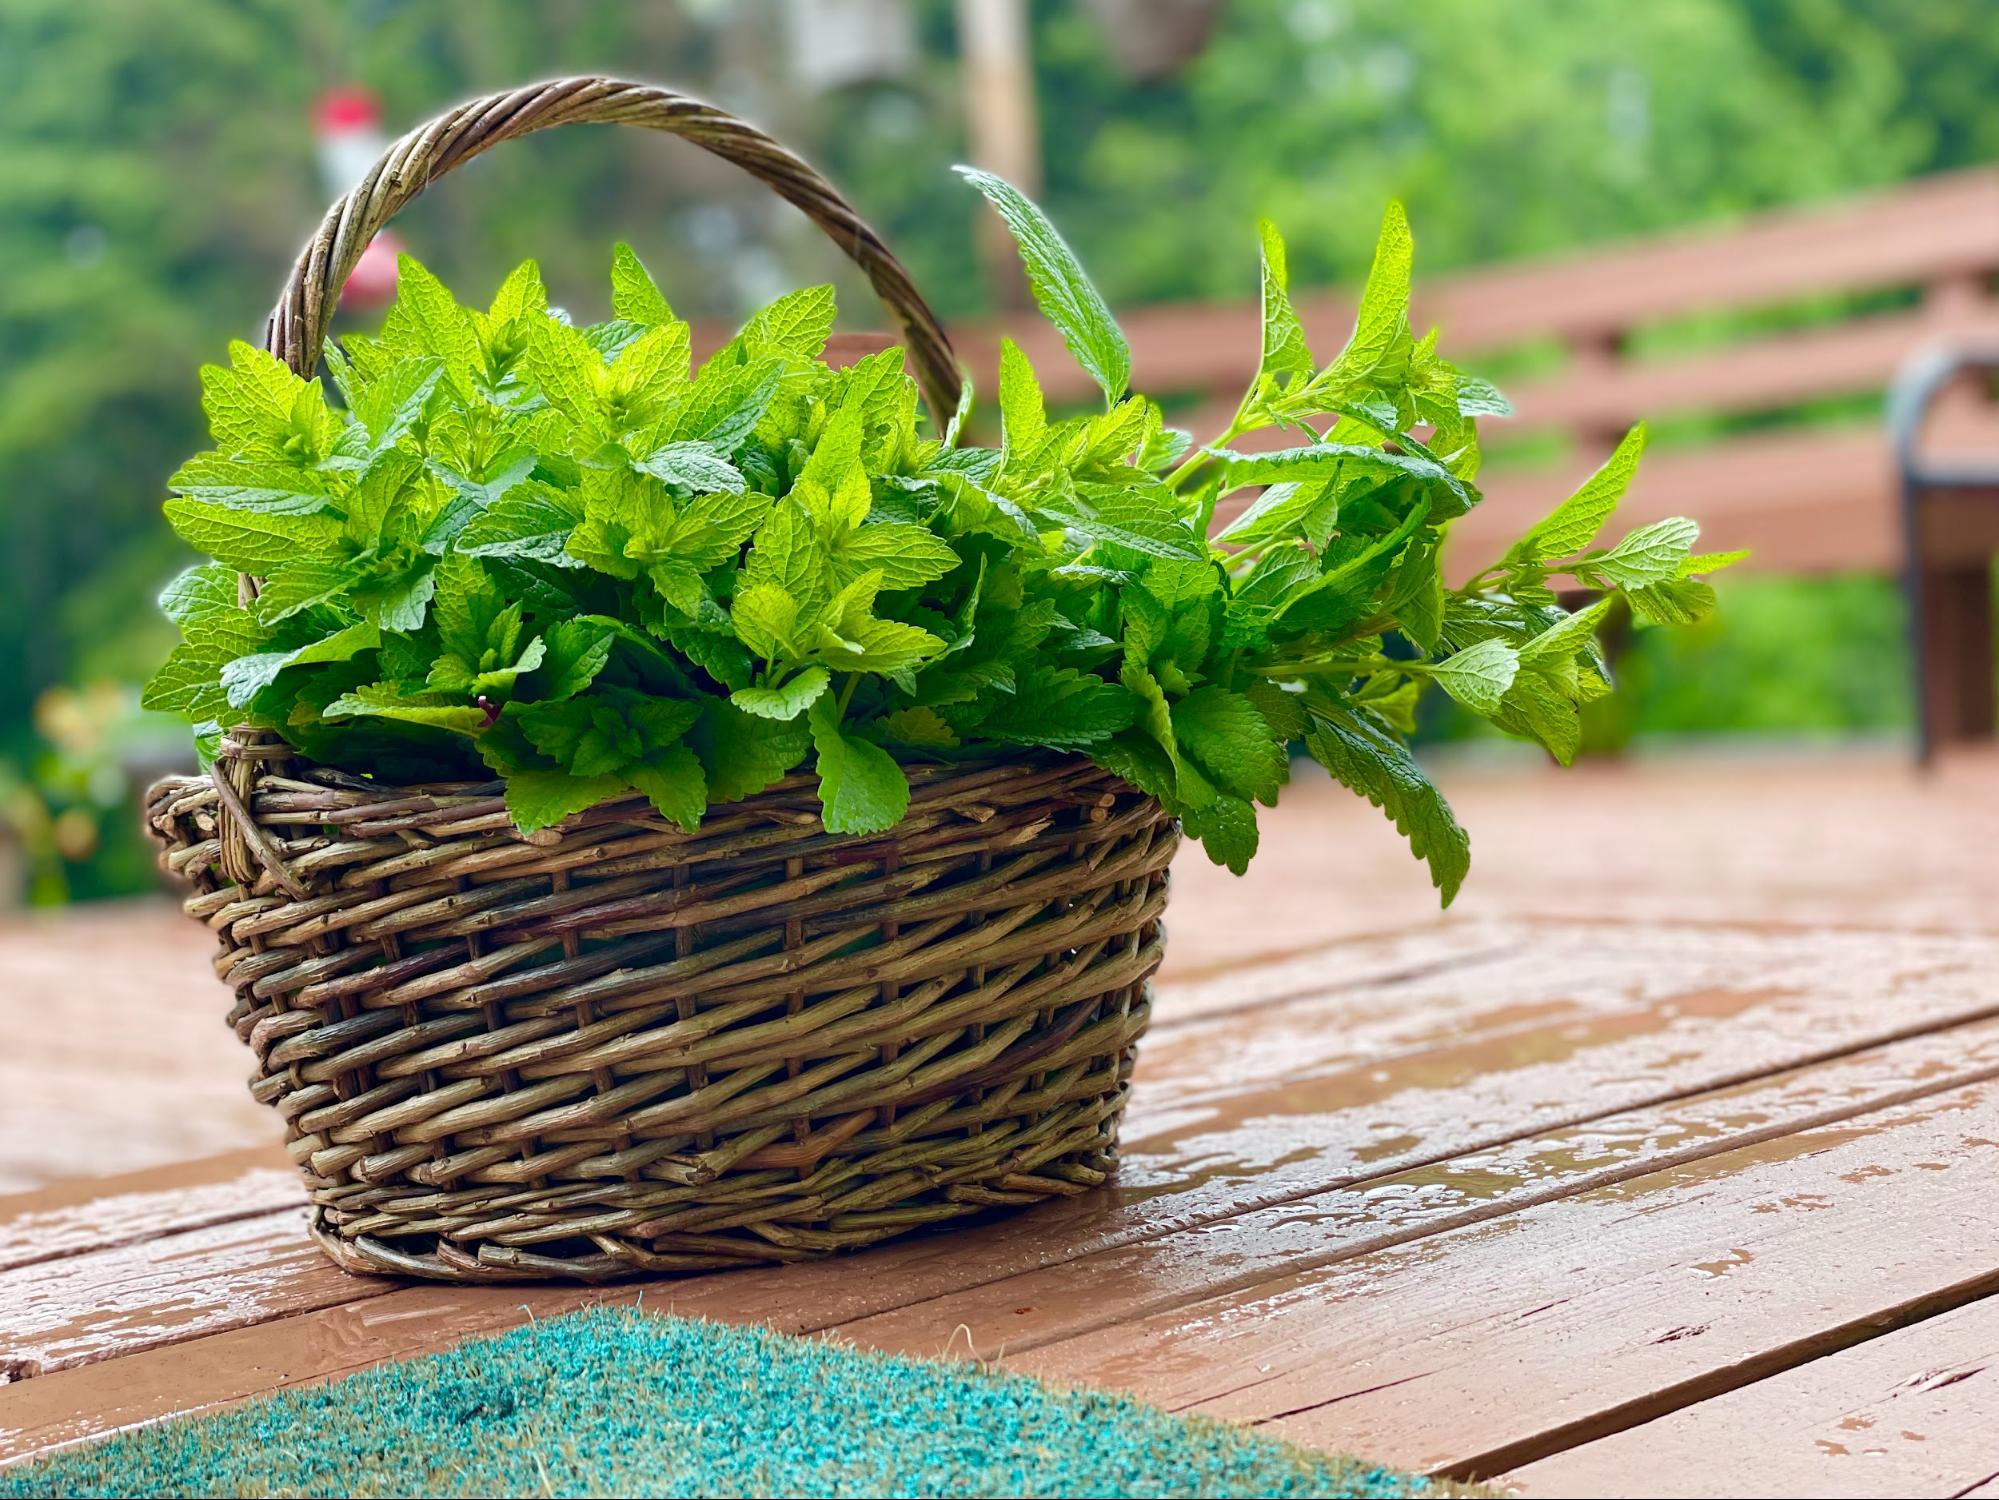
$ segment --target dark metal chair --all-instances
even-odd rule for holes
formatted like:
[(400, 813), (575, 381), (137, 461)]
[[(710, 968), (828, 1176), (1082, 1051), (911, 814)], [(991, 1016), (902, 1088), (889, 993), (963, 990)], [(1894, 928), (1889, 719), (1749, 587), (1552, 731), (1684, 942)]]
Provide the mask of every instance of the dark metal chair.
[(1993, 558), (1999, 555), (1999, 453), (1929, 452), (1923, 432), (1946, 395), (1972, 379), (1999, 376), (1999, 344), (1961, 345), (1941, 344), (1922, 349), (1904, 365), (1889, 393), (1888, 417), (1901, 489), (1905, 557), (1904, 574), (1916, 677), (1919, 756), (1926, 764), (1943, 744), (1993, 737), (1999, 706), (1995, 701)]

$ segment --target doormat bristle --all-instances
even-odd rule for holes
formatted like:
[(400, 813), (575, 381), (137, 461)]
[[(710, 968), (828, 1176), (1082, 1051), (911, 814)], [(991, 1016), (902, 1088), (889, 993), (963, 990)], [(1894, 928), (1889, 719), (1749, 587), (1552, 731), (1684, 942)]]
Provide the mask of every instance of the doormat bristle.
[(1440, 1496), (1473, 1493), (1457, 1486), (1304, 1450), (1232, 1425), (1173, 1415), (1116, 1394), (1059, 1388), (961, 1363), (894, 1358), (757, 1328), (596, 1309), (329, 1382), (283, 1391), (222, 1412), (151, 1426), (0, 1471), (0, 1497), (67, 1495), (438, 1495)]

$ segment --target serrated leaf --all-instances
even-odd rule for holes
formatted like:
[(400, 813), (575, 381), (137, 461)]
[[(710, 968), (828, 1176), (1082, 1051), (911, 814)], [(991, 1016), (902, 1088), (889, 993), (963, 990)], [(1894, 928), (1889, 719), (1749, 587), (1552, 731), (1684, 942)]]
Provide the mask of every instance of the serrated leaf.
[(189, 460), (168, 481), (169, 488), (190, 500), (237, 510), (284, 514), (305, 514), (326, 510), (331, 502), (333, 483), (326, 474), (275, 460), (231, 458), (219, 453), (206, 453)]
[(1248, 455), (1227, 450), (1209, 450), (1223, 465), (1222, 488), (1226, 491), (1248, 485), (1293, 481), (1349, 479), (1357, 475), (1372, 475), (1389, 481), (1406, 475), (1442, 489), (1464, 508), (1473, 500), (1462, 481), (1436, 460), (1413, 453), (1393, 453), (1370, 445), (1339, 442), (1321, 442), (1298, 448)]
[(954, 748), (960, 744), (959, 736), (934, 708), (919, 705), (898, 709), (884, 716), (880, 722), (883, 732), (897, 743), (924, 748)]
[(281, 514), (227, 509), (185, 499), (169, 500), (162, 509), (174, 530), (195, 549), (242, 572), (259, 576), (297, 556), (329, 555), (336, 551), (342, 535), (341, 522), (329, 516), (316, 514)]
[(536, 261), (529, 258), (516, 267), (503, 281), (490, 305), (488, 316), (493, 324), (503, 326), (519, 318), (547, 315), (548, 307), (547, 293)]
[(1322, 547), (1337, 523), (1339, 510), (1339, 488), (1329, 479), (1272, 483), (1252, 504), (1215, 538), (1218, 543), (1244, 547), (1282, 537), (1296, 536)]
[(1569, 557), (1588, 548), (1630, 485), (1649, 435), (1643, 422), (1627, 432), (1608, 459), (1567, 499), (1512, 546), (1506, 555), (1508, 562), (1543, 562)]
[(1405, 375), (1412, 350), (1409, 315), (1414, 242), (1402, 204), (1391, 201), (1385, 212), (1370, 272), (1358, 306), (1353, 334), (1334, 366), (1347, 379), (1397, 380)]
[(702, 763), (690, 747), (676, 744), (654, 754), (626, 773), (631, 785), (648, 799), (661, 816), (690, 833), (696, 828), (707, 806), (708, 787)]
[(455, 536), (454, 549), (465, 556), (532, 559), (562, 567), (579, 567), (582, 563), (567, 554), (567, 542), (584, 517), (577, 499), (552, 487), (531, 482), (516, 487), (469, 520)]
[(1257, 225), (1261, 246), (1261, 350), (1258, 375), (1280, 379), (1310, 375), (1314, 367), (1301, 324), (1291, 302), (1288, 290), (1288, 270), (1284, 242), (1275, 225), (1265, 218)]
[(668, 444), (634, 463), (637, 469), (693, 495), (744, 490), (746, 481), (740, 471), (703, 442), (678, 442)]
[(1313, 726), (1307, 737), (1308, 748), (1333, 777), (1383, 810), (1410, 844), (1417, 857), (1426, 860), (1445, 907), (1453, 901), (1469, 868), (1469, 841), (1437, 789), (1401, 742), (1366, 713), (1329, 704), (1313, 706)]
[(1007, 456), (1015, 459), (1036, 453), (1044, 440), (1048, 426), (1044, 396), (1028, 358), (1011, 339), (1002, 336), (999, 372), (999, 393), (1004, 449)]
[(804, 288), (788, 293), (754, 314), (736, 338), (748, 362), (776, 356), (797, 362), (813, 361), (822, 354), (836, 318), (835, 290), (830, 284)]
[(1497, 712), (1519, 669), (1519, 653), (1504, 640), (1493, 638), (1479, 643), (1433, 664), (1430, 675), (1451, 697), (1481, 715), (1490, 716)]
[(843, 732), (838, 710), (829, 698), (821, 697), (808, 711), (807, 720), (815, 750), (823, 824), (828, 832), (860, 834), (882, 832), (899, 824), (907, 810), (911, 794), (906, 775), (893, 758), (879, 746)]
[(1199, 687), (1171, 707), (1171, 719), (1178, 744), (1184, 753), (1192, 756), (1219, 786), (1239, 797), (1275, 804), (1277, 793), (1288, 774), (1288, 758), (1262, 714), (1245, 695), (1214, 685)]
[(521, 834), (532, 834), (624, 793), (628, 783), (618, 775), (581, 777), (559, 770), (524, 769), (513, 772), (506, 780), (505, 801), (510, 816)]
[(879, 523), (857, 527), (836, 538), (828, 548), (837, 576), (842, 582), (858, 573), (874, 569), (881, 574), (881, 588), (890, 591), (915, 588), (945, 576), (960, 564), (958, 553), (926, 527), (903, 523)]
[(796, 719), (814, 704), (826, 691), (830, 682), (830, 674), (822, 667), (808, 667), (781, 685), (738, 689), (730, 694), (730, 702), (739, 709), (763, 719), (788, 721)]
[(323, 716), (330, 719), (350, 717), (378, 717), (470, 735), (480, 734), (489, 723), (486, 711), (474, 705), (444, 701), (437, 695), (407, 695), (392, 683), (384, 682), (361, 687), (334, 700), (323, 711)]
[(1140, 705), (1128, 688), (1070, 668), (1040, 668), (1021, 674), (1013, 694), (1000, 697), (977, 725), (977, 738), (1063, 750), (1085, 750), (1132, 726)]
[(1130, 384), (1131, 360), (1129, 348), (1106, 303), (1084, 273), (1077, 257), (1039, 208), (1001, 177), (962, 165), (956, 171), (984, 194), (1002, 218), (1017, 244), (1035, 300), (1080, 363), (1113, 402), (1122, 397)]
[(628, 244), (621, 241), (614, 246), (611, 280), (613, 313), (619, 318), (643, 324), (658, 325), (674, 322), (674, 316), (668, 303), (640, 259)]
[(1677, 578), (1699, 534), (1699, 524), (1688, 517), (1671, 517), (1635, 529), (1607, 552), (1588, 559), (1587, 573), (1618, 588), (1637, 588)]
[(417, 356), (399, 360), (380, 378), (368, 384), (355, 402), (354, 413), (370, 436), (372, 450), (377, 452), (392, 446), (408, 433), (421, 419), (445, 372), (445, 361), (435, 356)]
[(396, 299), (385, 321), (381, 342), (385, 348), (404, 356), (436, 356), (459, 394), (468, 398), (473, 392), (472, 379), (482, 360), (479, 341), (470, 316), (458, 304), (440, 280), (408, 254), (399, 255)]
[(788, 722), (765, 720), (742, 712), (723, 699), (710, 698), (703, 705), (702, 718), (688, 736), (707, 770), (709, 795), (714, 803), (729, 803), (759, 793), (797, 767), (812, 749), (809, 731), (803, 720)]
[(218, 678), (231, 707), (244, 708), (288, 667), (348, 661), (361, 652), (380, 645), (380, 632), (369, 622), (358, 622), (310, 643), (288, 650), (265, 651), (239, 657), (223, 665)]
[(1224, 793), (1203, 807), (1181, 810), (1180, 816), (1184, 833), (1199, 842), (1211, 861), (1227, 868), (1236, 875), (1244, 874), (1258, 847), (1259, 834), (1254, 806), (1245, 798)]

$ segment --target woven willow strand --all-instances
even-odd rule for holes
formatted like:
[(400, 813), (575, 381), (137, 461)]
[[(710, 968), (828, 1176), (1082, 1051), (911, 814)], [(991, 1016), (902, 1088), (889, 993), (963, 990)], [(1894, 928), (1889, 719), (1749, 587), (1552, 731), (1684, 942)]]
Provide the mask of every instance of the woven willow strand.
[(956, 408), (962, 381), (948, 338), (903, 267), (853, 207), (809, 164), (754, 127), (715, 107), (660, 86), (600, 77), (571, 77), (471, 99), (408, 133), (389, 147), (354, 188), (334, 203), (298, 258), (266, 324), (266, 347), (299, 374), (310, 379), (344, 284), (374, 235), (433, 181), (503, 141), (561, 125), (601, 123), (636, 126), (677, 135), (749, 172), (803, 211), (862, 271), (903, 332), (922, 389), (940, 424)]
[(823, 832), (809, 775), (714, 811), (693, 835), (665, 823), (638, 797), (605, 803), (530, 841), (513, 831), (495, 786), (380, 786), (324, 769), (282, 774), (256, 755), (246, 807), (275, 864), (246, 886), (220, 875), (220, 825), (227, 803), (221, 778), (171, 777), (152, 788), (147, 812), (169, 870), (194, 884), (185, 908), (219, 935), (216, 972), (238, 995), (229, 1019), (258, 1061), (251, 1092), (278, 1111), (314, 1204), (313, 1234), (347, 1269), (458, 1280), (610, 1276), (785, 1261), (847, 1248), (985, 1209), (1084, 1191), (1105, 1178), (1162, 940), (1160, 918), (1177, 830), (1158, 804), (1080, 758), (913, 767), (910, 814), (892, 833), (869, 840)]

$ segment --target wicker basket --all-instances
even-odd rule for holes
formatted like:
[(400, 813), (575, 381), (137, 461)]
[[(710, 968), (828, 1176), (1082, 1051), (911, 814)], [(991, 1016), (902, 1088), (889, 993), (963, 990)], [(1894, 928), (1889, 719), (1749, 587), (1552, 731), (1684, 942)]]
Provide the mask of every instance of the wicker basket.
[[(612, 1276), (800, 1260), (993, 1207), (1086, 1191), (1109, 1171), (1136, 1042), (1145, 1027), (1176, 827), (1158, 804), (1082, 759), (1047, 756), (912, 766), (909, 814), (888, 834), (861, 838), (823, 832), (811, 776), (796, 776), (680, 832), (639, 798), (611, 801), (528, 838), (514, 830), (495, 784), (392, 786), (307, 764), (266, 732), (231, 733), (210, 776), (166, 778), (148, 792), (148, 818), (169, 869), (195, 886), (185, 910), (219, 934), (218, 973), (237, 995), (230, 1021), (258, 1059), (252, 1093), (278, 1110), (311, 1195), (315, 1238), (345, 1269), (465, 1281)], [(650, 86), (578, 78), (472, 101), (402, 139), (332, 211), (298, 262), (268, 327), (267, 346), (302, 374), (313, 371), (338, 289), (374, 232), (429, 181), (502, 139), (560, 123), (620, 122), (678, 133), (753, 172), (815, 219), (862, 267), (902, 327), (932, 408), (954, 405), (959, 380), (946, 339), (899, 264), (821, 177), (763, 135), (707, 106)]]

